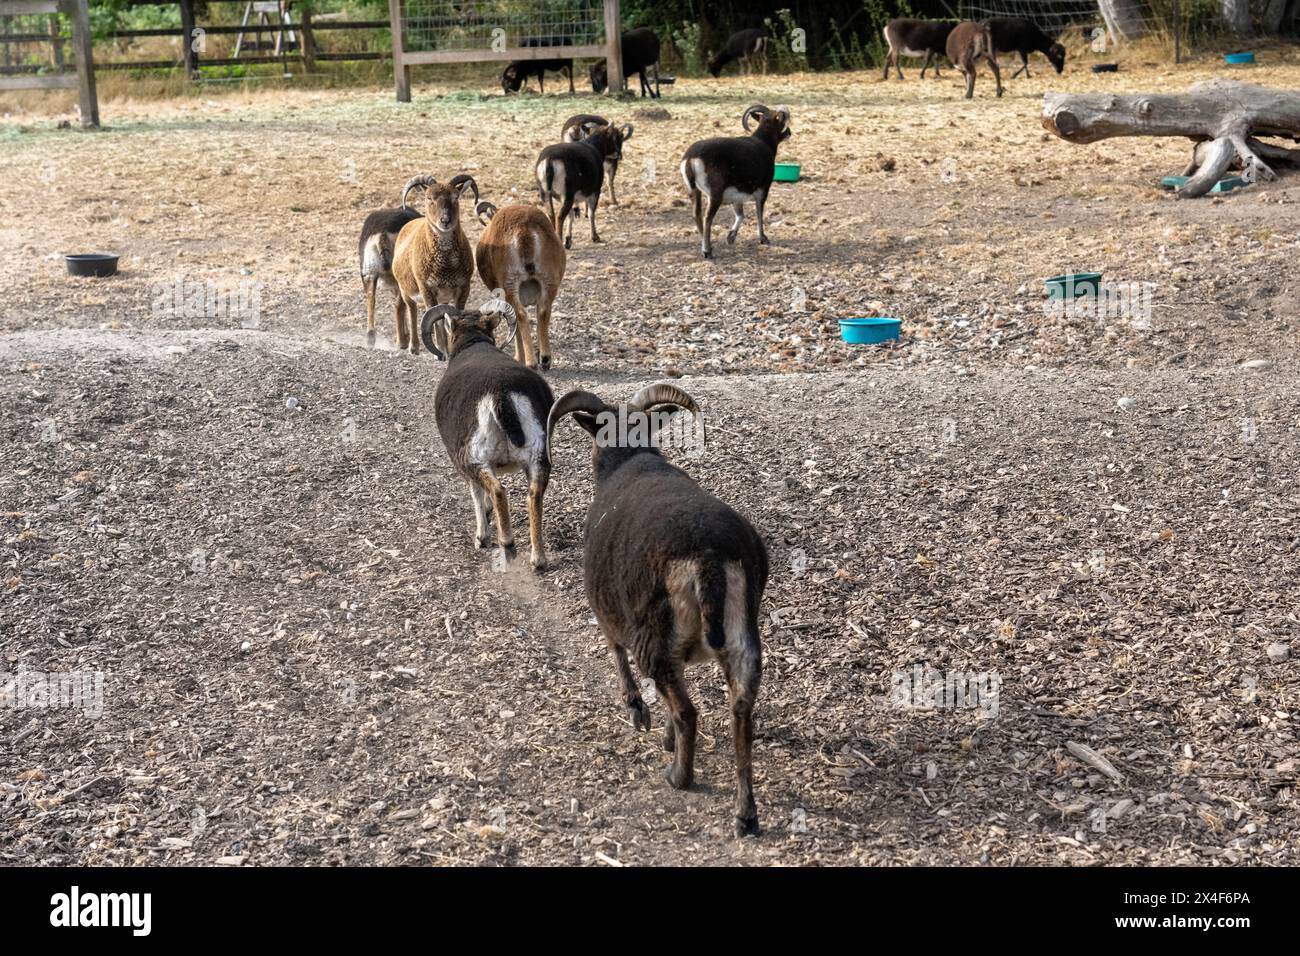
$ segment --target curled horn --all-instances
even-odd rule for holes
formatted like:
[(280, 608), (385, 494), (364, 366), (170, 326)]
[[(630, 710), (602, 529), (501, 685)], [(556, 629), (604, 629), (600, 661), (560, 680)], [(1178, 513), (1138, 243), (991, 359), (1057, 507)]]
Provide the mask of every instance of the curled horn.
[(770, 112), (769, 108), (761, 104), (755, 104), (747, 109), (742, 116), (742, 125), (747, 132), (751, 130), (749, 120), (751, 116), (756, 116), (760, 118)]
[(588, 135), (593, 131), (598, 128), (609, 125), (608, 120), (597, 118), (587, 120), (579, 125), (584, 135)]
[(705, 436), (705, 428), (702, 414), (695, 400), (684, 390), (674, 385), (666, 383), (655, 383), (639, 389), (629, 400), (627, 404), (629, 411), (646, 412), (658, 406), (667, 405), (677, 406), (690, 412), (694, 417), (699, 428), (700, 441), (702, 446)]
[(436, 180), (433, 176), (424, 175), (411, 178), (405, 185), (402, 192), (401, 205), (403, 209), (408, 208), (407, 197), (411, 190), (418, 187), (427, 189), (430, 185), (436, 185)]
[(625, 141), (632, 138), (634, 128), (632, 124), (628, 123), (621, 127), (620, 128), (620, 133)]
[(479, 315), (488, 315), (494, 312), (506, 315), (508, 326), (508, 335), (507, 342), (512, 341), (515, 337), (517, 325), (517, 315), (515, 309), (505, 300), (503, 290), (497, 289), (493, 291), (493, 298), (483, 304), (479, 310)]
[(497, 207), (489, 201), (484, 200), (476, 203), (474, 210), (477, 217), (482, 225), (487, 226), (497, 211)]
[(575, 412), (585, 412), (594, 416), (607, 410), (606, 404), (593, 393), (581, 390), (574, 390), (565, 394), (553, 405), (548, 416), (547, 427), (547, 460), (551, 461), (551, 442), (554, 426), (562, 418)]
[(475, 181), (472, 177), (467, 174), (460, 174), (453, 177), (448, 184), (450, 188), (459, 190), (467, 183), (473, 192), (475, 203), (479, 202), (479, 190)]
[(421, 322), (421, 340), (427, 349), (441, 360), (445, 360), (446, 356), (443, 351), (436, 347), (432, 337), (434, 323), (442, 320), (448, 317), (460, 314), (456, 308), (447, 304), (441, 304), (428, 309), (424, 312)]

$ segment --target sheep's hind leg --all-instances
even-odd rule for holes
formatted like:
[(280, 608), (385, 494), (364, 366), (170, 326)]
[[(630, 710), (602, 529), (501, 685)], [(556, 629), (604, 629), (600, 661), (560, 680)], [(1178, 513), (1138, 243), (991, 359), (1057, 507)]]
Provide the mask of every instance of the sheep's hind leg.
[(655, 676), (656, 687), (669, 710), (674, 727), (674, 738), (675, 748), (673, 761), (665, 771), (665, 777), (675, 789), (688, 789), (693, 781), (693, 770), (697, 725), (697, 712), (688, 695), (681, 671), (681, 666), (679, 662), (671, 672)]
[(766, 245), (770, 243), (765, 230), (765, 220), (764, 215), (766, 198), (766, 193), (761, 192), (755, 195), (756, 215), (759, 239), (760, 245)]
[(603, 241), (597, 233), (596, 224), (596, 211), (599, 198), (599, 193), (587, 200), (587, 206), (591, 230), (591, 241), (594, 243), (599, 243)]
[(753, 710), (757, 695), (761, 674), (759, 660), (756, 655), (752, 660), (725, 658), (722, 664), (728, 685), (732, 714), (732, 731), (735, 753), (737, 788), (736, 792), (735, 833), (737, 837), (757, 834), (759, 827), (753, 792), (752, 771)]
[(651, 716), (632, 673), (625, 649), (610, 639), (609, 643), (616, 663), (623, 702), (634, 729), (648, 732), (651, 728)]
[(487, 493), (481, 484), (477, 482), (470, 482), (470, 489), (475, 515), (476, 526), (475, 537), (475, 547), (479, 549), (485, 549), (490, 546), (492, 539), (489, 527), (489, 501)]
[(549, 371), (552, 366), (552, 357), (549, 334), (552, 304), (554, 296), (554, 292), (548, 292), (537, 307), (537, 331), (540, 368), (544, 371)]
[(560, 228), (557, 232), (562, 232), (567, 220), (567, 233), (564, 239), (565, 250), (572, 249), (572, 236), (574, 221), (574, 204), (572, 199), (566, 198), (559, 213), (559, 224)]
[(702, 254), (704, 259), (713, 259), (713, 252), (711, 238), (711, 232), (714, 219), (722, 203), (720, 197), (716, 195), (710, 195), (708, 209), (704, 221), (702, 231)]
[(733, 208), (735, 213), (735, 219), (733, 224), (728, 233), (727, 240), (728, 244), (734, 244), (744, 219), (743, 212), (743, 203), (738, 202), (733, 204)]
[(413, 300), (409, 300), (399, 292), (395, 305), (395, 337), (399, 351), (404, 351), (409, 347), (408, 334), (408, 327), (405, 317), (407, 309), (414, 315), (415, 311), (415, 305)]
[(485, 469), (478, 472), (477, 479), (483, 491), (492, 505), (496, 523), (497, 543), (500, 548), (504, 560), (509, 561), (515, 557), (516, 549), (511, 526), (508, 501), (504, 485), (491, 473)]
[(531, 556), (531, 564), (535, 571), (544, 571), (547, 566), (543, 535), (543, 501), (549, 479), (549, 467), (543, 464), (534, 467), (531, 472), (528, 496), (528, 509)]
[(532, 344), (532, 329), (527, 310), (515, 289), (505, 290), (505, 297), (508, 304), (515, 311), (516, 329), (516, 349), (515, 360), (520, 363), (530, 368), (536, 369), (538, 365), (538, 359)]
[(376, 288), (378, 279), (373, 276), (369, 276), (362, 280), (365, 288), (367, 311), (367, 345), (373, 349), (376, 339), (375, 310)]

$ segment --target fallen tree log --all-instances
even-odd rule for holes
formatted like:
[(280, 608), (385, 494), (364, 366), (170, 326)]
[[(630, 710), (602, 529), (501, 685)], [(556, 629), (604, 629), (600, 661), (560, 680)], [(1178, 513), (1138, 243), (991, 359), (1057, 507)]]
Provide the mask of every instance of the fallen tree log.
[(1228, 80), (1216, 79), (1195, 84), (1184, 93), (1117, 96), (1103, 93), (1081, 94), (1046, 93), (1040, 122), (1048, 130), (1070, 142), (1084, 144), (1119, 136), (1184, 136), (1194, 141), (1193, 157), (1186, 173), (1190, 178), (1176, 193), (1184, 199), (1205, 195), (1232, 165), (1240, 166), (1247, 181), (1273, 180), (1277, 175), (1270, 163), (1300, 166), (1300, 151), (1260, 141), (1259, 137), (1281, 137), (1300, 142), (1300, 92), (1267, 88)]

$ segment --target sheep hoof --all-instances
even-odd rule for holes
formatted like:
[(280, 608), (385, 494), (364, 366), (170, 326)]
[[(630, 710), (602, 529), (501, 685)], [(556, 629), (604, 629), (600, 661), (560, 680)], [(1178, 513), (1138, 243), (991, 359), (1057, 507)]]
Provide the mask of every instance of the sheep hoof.
[(538, 572), (545, 571), (548, 565), (547, 557), (543, 554), (533, 554), (531, 558), (531, 565), (534, 570)]
[(369, 330), (367, 333), (367, 346), (374, 349), (376, 342), (376, 330)]
[(514, 541), (501, 545), (501, 552), (503, 559), (507, 562), (515, 560), (517, 556), (517, 550)]
[(727, 243), (730, 245), (734, 245), (736, 238), (736, 233), (729, 233), (727, 237)]
[(572, 242), (571, 237), (566, 237), (564, 245), (567, 250), (572, 248)]
[(691, 784), (691, 774), (684, 770), (679, 768), (676, 760), (664, 770), (664, 777), (674, 789), (685, 790), (689, 788)]
[(754, 815), (749, 817), (744, 817), (736, 816), (734, 822), (734, 827), (735, 837), (740, 838), (746, 836), (757, 836), (759, 833), (758, 816)]
[(666, 727), (662, 743), (663, 749), (667, 752), (671, 753), (675, 751), (675, 729), (670, 720)]
[(651, 731), (651, 719), (649, 710), (642, 699), (638, 697), (627, 704), (627, 712), (634, 729), (645, 732)]
[(540, 366), (543, 371), (549, 371), (552, 366), (552, 357), (549, 355), (542, 355), (540, 362)]
[(592, 243), (603, 243), (603, 239), (602, 239), (597, 235), (593, 235), (591, 239)]
[(475, 541), (475, 545), (476, 549), (487, 549), (492, 544), (492, 538), (490, 535), (478, 536), (476, 534)]
[(770, 245), (770, 240), (765, 236), (760, 236), (759, 241), (759, 245)]
[(713, 259), (714, 257), (712, 250), (708, 250), (703, 252), (702, 257), (707, 260)]

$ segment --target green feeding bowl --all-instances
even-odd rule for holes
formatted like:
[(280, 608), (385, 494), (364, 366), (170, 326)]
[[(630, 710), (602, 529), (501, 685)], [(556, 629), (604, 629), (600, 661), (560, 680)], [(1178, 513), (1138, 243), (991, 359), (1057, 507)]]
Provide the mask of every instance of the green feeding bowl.
[(1255, 52), (1247, 52), (1226, 54), (1224, 58), (1226, 63), (1231, 65), (1252, 64), (1256, 61)]
[[(1227, 177), (1217, 182), (1208, 192), (1218, 194), (1227, 193), (1250, 184), (1242, 177)], [(1162, 177), (1161, 184), (1162, 188), (1173, 190), (1179, 189), (1187, 182), (1190, 177), (1178, 175)]]
[(1099, 295), (1102, 272), (1066, 274), (1045, 280), (1049, 300), (1070, 300), (1080, 295), (1089, 294), (1095, 297)]
[(776, 163), (774, 169), (774, 181), (779, 182), (796, 182), (800, 180), (801, 172), (801, 165), (788, 163)]

